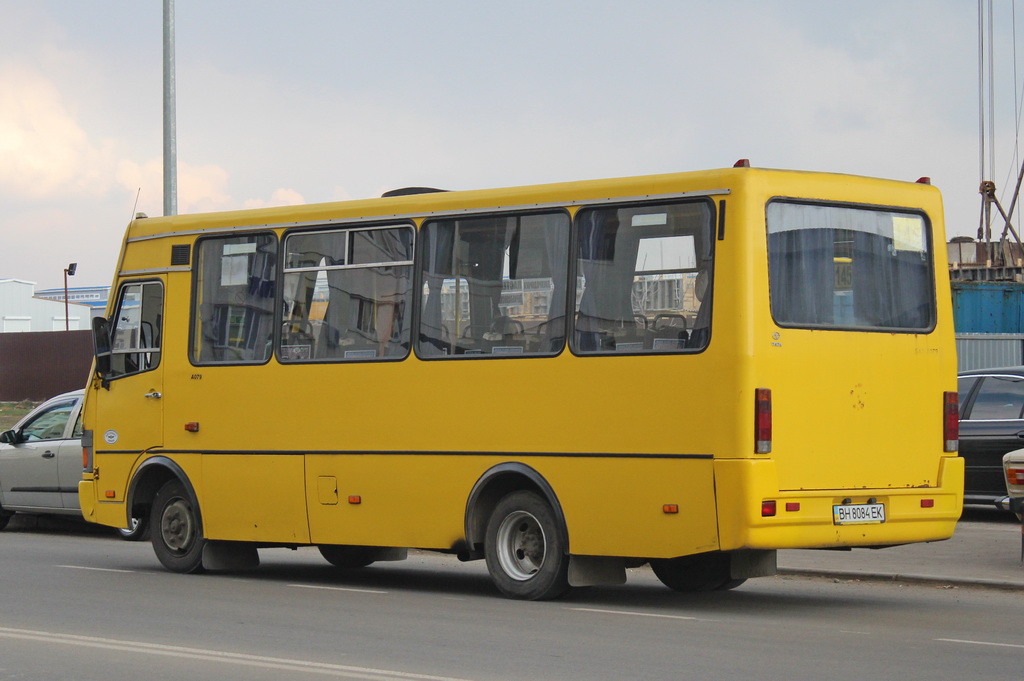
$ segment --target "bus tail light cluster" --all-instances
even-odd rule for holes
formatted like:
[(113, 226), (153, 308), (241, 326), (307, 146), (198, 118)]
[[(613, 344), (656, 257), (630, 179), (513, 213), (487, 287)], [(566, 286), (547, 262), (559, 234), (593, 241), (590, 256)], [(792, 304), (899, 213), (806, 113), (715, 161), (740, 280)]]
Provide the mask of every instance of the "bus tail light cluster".
[(771, 389), (759, 388), (755, 390), (755, 452), (759, 454), (765, 454), (772, 452), (772, 408)]
[(943, 426), (944, 452), (958, 452), (959, 425), (959, 414), (958, 393), (951, 391), (944, 392), (943, 419)]
[(81, 438), (82, 454), (82, 463), (83, 471), (88, 473), (93, 471), (93, 439), (91, 430), (84, 430)]

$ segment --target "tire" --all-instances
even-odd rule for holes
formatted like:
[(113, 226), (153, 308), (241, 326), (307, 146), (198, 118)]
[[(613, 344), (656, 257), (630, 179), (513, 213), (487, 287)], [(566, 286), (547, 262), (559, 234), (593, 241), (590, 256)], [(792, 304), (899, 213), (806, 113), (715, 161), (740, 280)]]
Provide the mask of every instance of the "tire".
[(487, 567), (492, 580), (501, 593), (510, 598), (526, 600), (538, 600), (558, 598), (569, 590), (568, 575), (569, 555), (563, 541), (560, 524), (551, 506), (539, 495), (530, 491), (517, 491), (509, 494), (500, 500), (489, 519), (486, 530), (484, 551)]
[(649, 562), (655, 574), (663, 584), (674, 590), (682, 592), (701, 592), (732, 589), (744, 583), (746, 579), (732, 579), (730, 571), (730, 558), (728, 553), (715, 552), (670, 559), (653, 559)]
[(143, 541), (149, 537), (149, 530), (150, 522), (144, 517), (132, 517), (128, 528), (119, 528), (118, 532), (122, 539), (129, 541)]
[(0, 510), (0, 530), (3, 530), (8, 524), (10, 520), (13, 516), (13, 513), (3, 512), (5, 511)]
[(360, 547), (333, 545), (320, 545), (318, 548), (322, 556), (333, 566), (344, 569), (356, 569), (365, 567), (375, 562), (368, 547)]
[(154, 499), (150, 523), (152, 535), (151, 539), (155, 554), (162, 564), (171, 571), (181, 573), (194, 573), (202, 571), (202, 554), (206, 541), (203, 536), (198, 514), (191, 501), (183, 484), (177, 480), (171, 480), (161, 488)]

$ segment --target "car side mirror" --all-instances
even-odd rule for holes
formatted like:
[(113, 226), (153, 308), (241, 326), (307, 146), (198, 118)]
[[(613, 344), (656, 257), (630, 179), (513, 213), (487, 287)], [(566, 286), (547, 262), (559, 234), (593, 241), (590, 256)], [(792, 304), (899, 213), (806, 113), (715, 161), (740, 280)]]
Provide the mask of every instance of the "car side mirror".
[(19, 434), (16, 430), (8, 430), (6, 431), (0, 432), (0, 443), (12, 445), (20, 444), (21, 438)]
[(110, 321), (102, 317), (97, 317), (92, 319), (92, 336), (95, 360), (95, 369), (96, 373), (101, 379), (105, 379), (110, 372), (111, 368), (111, 346)]

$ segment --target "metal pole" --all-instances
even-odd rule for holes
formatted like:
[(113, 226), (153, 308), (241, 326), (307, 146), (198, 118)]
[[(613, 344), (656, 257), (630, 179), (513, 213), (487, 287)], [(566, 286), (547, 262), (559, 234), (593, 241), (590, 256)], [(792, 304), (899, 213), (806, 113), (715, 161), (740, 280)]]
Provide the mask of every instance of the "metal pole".
[(163, 0), (163, 83), (164, 87), (163, 98), (163, 147), (164, 181), (163, 193), (164, 199), (164, 215), (177, 215), (176, 191), (177, 187), (176, 166), (175, 73), (174, 38), (174, 0)]
[(69, 331), (69, 312), (68, 289), (68, 270), (66, 267), (64, 270), (64, 292), (65, 314), (65, 321), (66, 331)]

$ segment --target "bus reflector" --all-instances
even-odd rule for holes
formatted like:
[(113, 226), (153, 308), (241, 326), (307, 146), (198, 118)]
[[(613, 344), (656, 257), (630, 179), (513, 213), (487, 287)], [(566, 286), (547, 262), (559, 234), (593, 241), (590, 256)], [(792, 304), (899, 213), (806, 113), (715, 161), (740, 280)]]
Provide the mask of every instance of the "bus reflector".
[(105, 490), (104, 494), (105, 498), (112, 499), (116, 497), (116, 493), (115, 490)]
[(944, 451), (949, 452), (958, 452), (959, 420), (958, 392), (948, 391), (944, 393), (944, 416), (943, 420), (944, 442)]
[(920, 508), (934, 508), (934, 499), (920, 499)]
[(361, 496), (355, 495), (350, 495), (348, 498), (348, 503), (355, 505), (361, 504)]
[(767, 500), (762, 502), (761, 509), (761, 513), (762, 517), (772, 517), (776, 516), (777, 504), (775, 500)]
[(801, 507), (800, 502), (787, 502), (785, 507), (787, 512), (792, 512), (799, 511)]
[(677, 514), (679, 509), (677, 504), (663, 504), (663, 512), (667, 514)]
[(199, 422), (186, 422), (184, 425), (184, 430), (188, 432), (199, 432), (200, 426)]
[(755, 392), (755, 452), (761, 454), (770, 453), (772, 449), (772, 412), (771, 389), (759, 388)]

